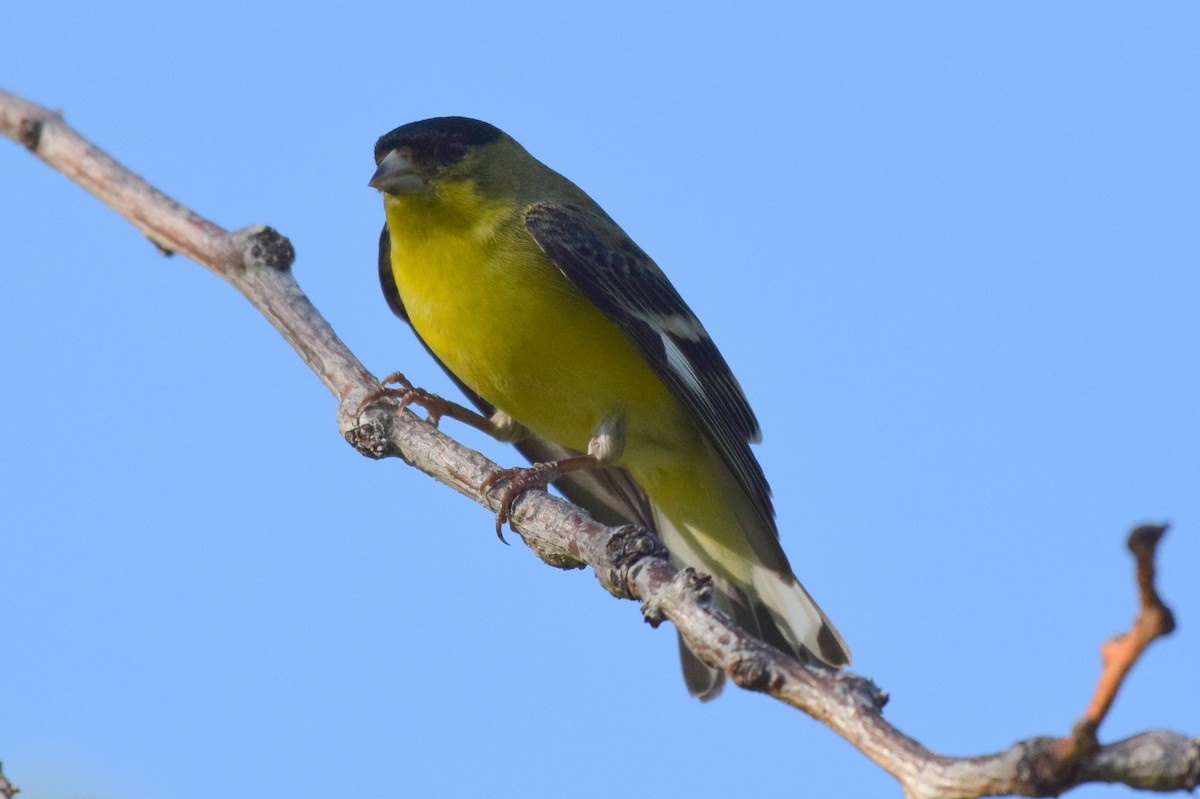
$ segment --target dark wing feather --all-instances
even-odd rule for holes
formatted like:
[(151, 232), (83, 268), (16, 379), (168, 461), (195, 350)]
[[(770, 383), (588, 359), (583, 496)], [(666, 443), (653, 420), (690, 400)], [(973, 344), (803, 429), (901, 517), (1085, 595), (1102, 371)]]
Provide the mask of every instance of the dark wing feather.
[(695, 315), (653, 261), (602, 211), (568, 204), (535, 203), (526, 211), (526, 227), (538, 245), (563, 273), (627, 335), (692, 416), (755, 505), (768, 530), (776, 531), (768, 483), (748, 444), (760, 438), (759, 426), (734, 375)]
[[(609, 468), (600, 470), (585, 470), (568, 473), (553, 484), (570, 501), (586, 509), (600, 522), (609, 525), (636, 524), (651, 530), (655, 529), (651, 508), (645, 493), (625, 469)], [(392, 272), (390, 256), (390, 234), (385, 224), (380, 238), (378, 267), (381, 287), (391, 310), (405, 322), (410, 322)], [(560, 460), (580, 454), (528, 432), (515, 446), (525, 458), (534, 463)], [(460, 390), (483, 415), (490, 417), (496, 409), (462, 382), (433, 352), (418, 333), (418, 339), (430, 355), (443, 369)]]

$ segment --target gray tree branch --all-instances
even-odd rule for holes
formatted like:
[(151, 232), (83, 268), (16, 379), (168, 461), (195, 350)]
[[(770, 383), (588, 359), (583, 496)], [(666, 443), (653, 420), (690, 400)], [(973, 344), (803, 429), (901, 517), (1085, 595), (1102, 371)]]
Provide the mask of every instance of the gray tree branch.
[(20, 791), (12, 783), (7, 780), (2, 771), (2, 764), (0, 764), (0, 799), (11, 799)]
[[(1094, 734), (1107, 708), (1103, 691), (1115, 691), (1131, 663), (1150, 641), (1170, 630), (1135, 629), (1135, 642), (1112, 655), (1106, 677), (1110, 681), (1071, 735), (1061, 738), (1035, 737), (1016, 743), (1004, 751), (976, 757), (946, 757), (930, 751), (889, 724), (881, 714), (888, 697), (869, 680), (850, 672), (807, 666), (753, 638), (712, 605), (708, 578), (690, 571), (674, 569), (660, 544), (642, 529), (601, 526), (580, 509), (541, 491), (530, 491), (514, 504), (511, 524), (539, 557), (557, 568), (591, 567), (604, 587), (618, 597), (641, 600), (644, 617), (654, 625), (669, 619), (703, 660), (723, 670), (741, 687), (768, 694), (824, 723), (894, 776), (911, 799), (945, 799), (991, 795), (1053, 796), (1086, 782), (1116, 782), (1151, 791), (1192, 790), (1200, 781), (1200, 739), (1166, 731), (1150, 731), (1113, 744), (1098, 745)], [(495, 511), (499, 500), (478, 488), (497, 466), (477, 452), (465, 448), (379, 392), (379, 383), (344, 345), (300, 289), (290, 271), (293, 255), (291, 244), (271, 228), (261, 226), (230, 232), (199, 216), (152, 187), (72, 130), (59, 115), (0, 89), (0, 132), (66, 175), (132, 223), (165, 253), (182, 253), (227, 280), (271, 322), (337, 399), (339, 430), (356, 449), (371, 458), (396, 457)], [(1139, 555), (1144, 614), (1149, 596), (1165, 611), (1153, 590), (1152, 542), (1147, 568)], [(0, 775), (0, 796), (11, 796), (16, 790)]]

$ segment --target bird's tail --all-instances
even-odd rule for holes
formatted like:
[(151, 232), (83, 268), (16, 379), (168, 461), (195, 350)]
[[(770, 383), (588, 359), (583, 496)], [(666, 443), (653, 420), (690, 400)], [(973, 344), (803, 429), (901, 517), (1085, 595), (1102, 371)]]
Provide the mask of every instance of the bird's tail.
[[(738, 624), (772, 645), (809, 662), (818, 661), (836, 668), (850, 663), (850, 651), (841, 635), (794, 575), (780, 545), (773, 521), (755, 506), (720, 459), (710, 449), (708, 458), (697, 458), (690, 469), (673, 469), (646, 475), (636, 475), (652, 500), (657, 531), (678, 565), (691, 567), (712, 576), (716, 601)], [(691, 693), (705, 700), (716, 696), (720, 692), (723, 674), (703, 664), (681, 641), (680, 650), (685, 679)]]

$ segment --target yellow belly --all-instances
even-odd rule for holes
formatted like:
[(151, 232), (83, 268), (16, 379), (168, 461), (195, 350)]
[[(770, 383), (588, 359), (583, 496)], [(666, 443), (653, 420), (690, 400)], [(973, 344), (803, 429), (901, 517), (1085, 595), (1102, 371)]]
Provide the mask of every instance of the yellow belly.
[(449, 369), (482, 397), (542, 437), (582, 452), (605, 421), (622, 416), (626, 431), (625, 451), (618, 464), (652, 470), (658, 454), (697, 446), (700, 438), (681, 412), (678, 403), (629, 339), (550, 262), (517, 220), (508, 221), (501, 210), (472, 228), (413, 227), (415, 219), (402, 208), (388, 208), (393, 276), (414, 329)]

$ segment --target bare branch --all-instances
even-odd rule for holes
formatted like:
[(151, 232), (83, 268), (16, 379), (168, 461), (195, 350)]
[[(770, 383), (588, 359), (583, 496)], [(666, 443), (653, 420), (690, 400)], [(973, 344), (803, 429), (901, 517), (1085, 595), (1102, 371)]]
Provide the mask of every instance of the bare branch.
[(0, 764), (0, 799), (12, 799), (20, 790), (10, 782), (4, 775), (2, 769), (2, 764)]
[[(739, 628), (711, 604), (708, 577), (672, 567), (661, 545), (642, 529), (601, 526), (580, 509), (541, 491), (530, 491), (513, 505), (513, 526), (541, 559), (560, 568), (591, 566), (604, 587), (617, 596), (640, 599), (646, 620), (655, 625), (669, 619), (704, 661), (723, 670), (741, 687), (771, 695), (824, 723), (897, 778), (909, 798), (934, 799), (1009, 794), (1049, 797), (1086, 782), (1117, 782), (1150, 791), (1190, 790), (1200, 783), (1200, 740), (1165, 731), (1148, 732), (1102, 747), (1094, 735), (1127, 671), (1151, 640), (1170, 631), (1174, 621), (1154, 588), (1153, 550), (1162, 528), (1138, 528), (1130, 542), (1138, 556), (1142, 611), (1130, 634), (1105, 647), (1105, 668), (1093, 702), (1069, 738), (1034, 737), (987, 756), (951, 758), (933, 753), (889, 724), (881, 714), (888, 697), (869, 680), (852, 673), (806, 665), (766, 645)], [(226, 279), (271, 321), (339, 401), (339, 428), (350, 443), (369, 458), (398, 457), (495, 511), (499, 498), (479, 490), (496, 465), (400, 407), (344, 345), (303, 294), (289, 271), (293, 253), (289, 242), (268, 227), (254, 227), (230, 233), (166, 197), (78, 135), (58, 115), (0, 90), (0, 131), (76, 181), (131, 222), (165, 252), (182, 252)], [(0, 776), (0, 799), (14, 791)]]

